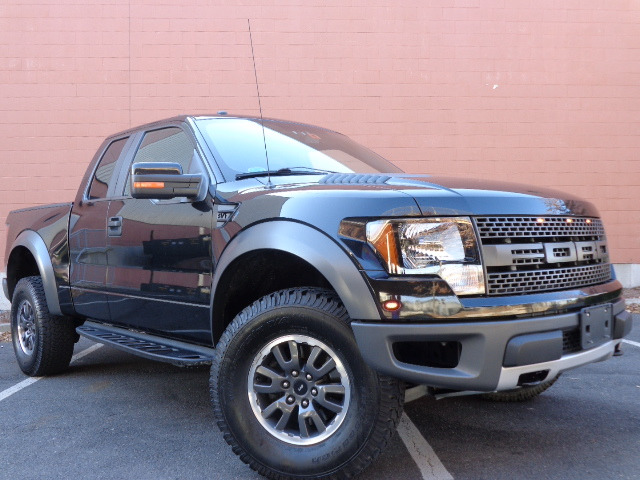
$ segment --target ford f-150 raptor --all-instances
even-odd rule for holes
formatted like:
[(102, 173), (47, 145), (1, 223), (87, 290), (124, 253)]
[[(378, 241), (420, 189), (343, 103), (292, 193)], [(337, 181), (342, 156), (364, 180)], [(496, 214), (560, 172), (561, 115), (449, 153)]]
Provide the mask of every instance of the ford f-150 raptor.
[(525, 400), (543, 392), (566, 370), (610, 357), (633, 324), (612, 269), (603, 223), (592, 204), (559, 192), (527, 186), (403, 173), (391, 163), (338, 133), (309, 125), (277, 120), (220, 115), (177, 117), (128, 130), (106, 139), (90, 163), (74, 202), (13, 211), (9, 214), (4, 293), (11, 302), (12, 341), (19, 366), (28, 376), (55, 374), (67, 369), (79, 335), (146, 357), (184, 366), (211, 364), (211, 398), (218, 425), (235, 453), (259, 473), (275, 479), (350, 478), (371, 463), (391, 438), (402, 411), (405, 384), (439, 395), (482, 394), (496, 400)]

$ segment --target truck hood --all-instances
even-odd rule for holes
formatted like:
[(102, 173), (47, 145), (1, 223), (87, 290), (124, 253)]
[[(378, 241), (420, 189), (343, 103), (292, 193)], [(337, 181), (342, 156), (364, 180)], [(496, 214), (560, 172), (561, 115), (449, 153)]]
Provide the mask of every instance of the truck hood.
[(592, 204), (579, 198), (560, 191), (535, 186), (504, 182), (423, 175), (403, 175), (392, 176), (386, 183), (390, 186), (412, 196), (418, 205), (423, 215), (559, 215), (598, 216), (597, 210)]
[[(399, 173), (401, 174), (332, 174), (321, 177), (300, 176), (290, 177), (272, 177), (271, 181), (275, 188), (270, 192), (286, 196), (327, 201), (329, 196), (357, 202), (362, 199), (372, 207), (375, 199), (389, 206), (391, 197), (397, 200), (412, 198), (420, 210), (410, 214), (435, 215), (556, 215), (599, 216), (596, 208), (590, 203), (579, 198), (563, 192), (535, 186), (495, 181)], [(395, 210), (396, 215), (406, 215), (411, 213)], [(371, 216), (382, 213), (377, 211), (370, 211)], [(343, 210), (349, 203), (342, 203)]]

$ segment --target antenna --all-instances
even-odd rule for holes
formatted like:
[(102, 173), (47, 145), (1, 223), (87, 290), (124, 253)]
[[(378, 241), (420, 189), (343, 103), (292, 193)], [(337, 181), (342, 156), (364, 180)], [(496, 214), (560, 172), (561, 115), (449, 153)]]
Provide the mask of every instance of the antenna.
[(270, 171), (269, 160), (266, 142), (266, 138), (263, 117), (261, 105), (261, 99), (259, 89), (259, 85), (257, 77), (257, 72), (255, 62), (255, 58), (252, 39), (252, 35), (250, 23), (250, 19), (248, 17), (248, 26), (250, 38), (251, 51), (252, 55), (254, 73), (257, 93), (259, 105), (260, 117), (265, 154), (267, 166), (267, 188), (273, 188), (270, 177)]

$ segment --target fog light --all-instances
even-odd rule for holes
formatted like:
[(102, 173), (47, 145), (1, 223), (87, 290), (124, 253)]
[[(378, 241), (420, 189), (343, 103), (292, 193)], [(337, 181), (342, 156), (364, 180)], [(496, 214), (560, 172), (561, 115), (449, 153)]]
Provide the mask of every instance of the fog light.
[(397, 300), (392, 299), (382, 302), (382, 308), (390, 312), (394, 312), (398, 310), (402, 307), (402, 303)]

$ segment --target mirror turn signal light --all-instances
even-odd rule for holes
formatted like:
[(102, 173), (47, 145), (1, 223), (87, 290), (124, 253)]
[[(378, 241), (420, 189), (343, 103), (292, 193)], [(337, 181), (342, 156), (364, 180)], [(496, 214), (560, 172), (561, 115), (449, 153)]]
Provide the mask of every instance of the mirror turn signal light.
[(165, 187), (165, 182), (134, 182), (134, 186), (135, 188), (156, 189), (164, 189)]

